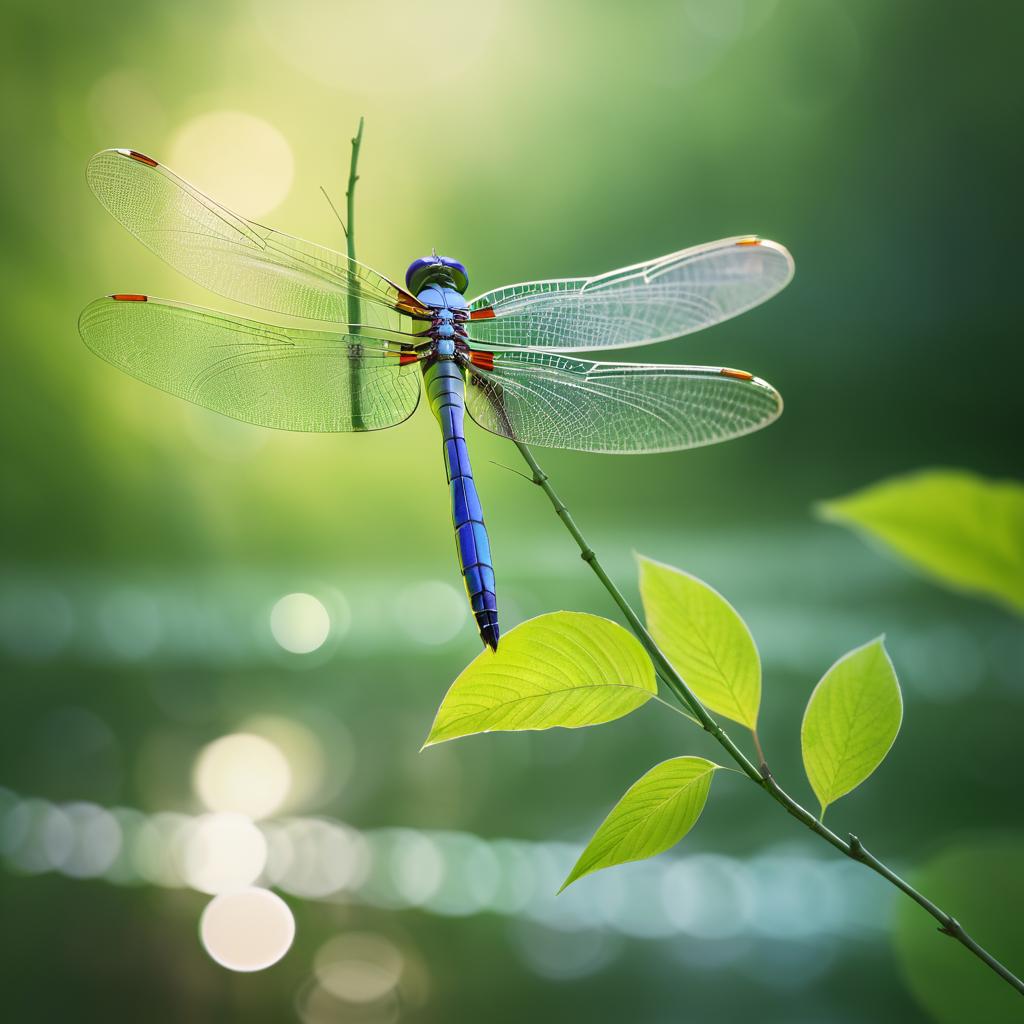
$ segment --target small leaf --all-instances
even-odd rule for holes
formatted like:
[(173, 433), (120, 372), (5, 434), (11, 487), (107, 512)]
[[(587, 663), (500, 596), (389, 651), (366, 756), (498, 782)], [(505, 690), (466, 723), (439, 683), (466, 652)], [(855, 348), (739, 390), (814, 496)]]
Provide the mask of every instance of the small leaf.
[(555, 727), (574, 728), (610, 722), (640, 707), (657, 692), (653, 665), (640, 643), (624, 628), (607, 619), (589, 614), (564, 611), (546, 614), (520, 624), (502, 637), (497, 652), (483, 651), (455, 680), (442, 702), (424, 747), (480, 732), (539, 730)]
[(817, 511), (824, 519), (850, 526), (878, 539), (928, 575), (952, 588), (981, 594), (1024, 612), (1024, 484), (1007, 480), (990, 480), (962, 470), (930, 470), (883, 481), (846, 497), (818, 505)]
[(640, 590), (649, 631), (659, 647), (697, 696), (709, 709), (756, 730), (761, 691), (761, 668), (758, 652), (748, 628), (731, 604), (715, 590), (699, 579), (682, 571), (640, 556)]
[(845, 654), (829, 669), (811, 694), (801, 726), (801, 741), (805, 771), (824, 812), (827, 806), (859, 785), (879, 766), (894, 742), (902, 720), (902, 698), (895, 672), (884, 646), (882, 637)]
[(685, 756), (668, 760), (655, 766), (630, 787), (595, 833), (562, 886), (562, 890), (579, 878), (600, 869), (653, 856), (674, 846), (696, 823), (706, 802), (713, 774), (719, 766), (701, 757)]

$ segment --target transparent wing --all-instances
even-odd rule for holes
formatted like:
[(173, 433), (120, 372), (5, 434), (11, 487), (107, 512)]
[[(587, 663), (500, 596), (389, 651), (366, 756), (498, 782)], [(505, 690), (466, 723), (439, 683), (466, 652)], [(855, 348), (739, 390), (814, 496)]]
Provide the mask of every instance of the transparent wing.
[(362, 324), (404, 331), (410, 325), (405, 316), (422, 316), (426, 311), (414, 297), (372, 270), (332, 250), (284, 234), (241, 217), (212, 200), (156, 161), (130, 150), (101, 151), (88, 162), (87, 182), (105, 208), (146, 246), (181, 273), (214, 292), (252, 306), (284, 314), (340, 324)]
[(662, 452), (713, 444), (751, 432), (771, 423), (782, 411), (782, 398), (769, 384), (742, 371), (714, 367), (593, 362), (542, 352), (495, 352), (491, 369), (489, 354), (474, 353), (466, 391), (468, 412), (478, 425), (496, 434), (534, 445), (591, 452), (630, 454)]
[(272, 326), (182, 304), (140, 296), (98, 298), (80, 315), (79, 330), (88, 347), (113, 365), (148, 384), (216, 412), (257, 425), (297, 431), (331, 432), (380, 429), (401, 423), (415, 411), (420, 391), (415, 354), (404, 350), (398, 342)]
[(794, 268), (790, 253), (776, 242), (741, 236), (710, 243), (596, 277), (547, 281), (507, 286), (480, 296), (471, 303), (471, 334), (476, 345), (568, 351), (621, 348), (671, 339), (711, 326), (762, 303), (783, 288), (792, 277)]

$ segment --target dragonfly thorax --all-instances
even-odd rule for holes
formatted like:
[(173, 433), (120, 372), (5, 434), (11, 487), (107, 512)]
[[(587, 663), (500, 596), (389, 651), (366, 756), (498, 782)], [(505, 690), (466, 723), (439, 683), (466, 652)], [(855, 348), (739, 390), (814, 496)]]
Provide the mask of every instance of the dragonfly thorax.
[(439, 283), (431, 283), (421, 289), (415, 297), (431, 310), (431, 325), (426, 333), (434, 343), (433, 352), (437, 358), (452, 359), (456, 357), (458, 341), (466, 339), (466, 332), (463, 326), (468, 317), (468, 307), (465, 298), (458, 290)]

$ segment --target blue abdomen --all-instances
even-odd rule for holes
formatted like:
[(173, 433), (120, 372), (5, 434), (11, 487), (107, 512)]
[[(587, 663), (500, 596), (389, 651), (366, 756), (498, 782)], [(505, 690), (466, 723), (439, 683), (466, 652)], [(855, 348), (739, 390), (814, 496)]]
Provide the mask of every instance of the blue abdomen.
[(457, 549), (466, 589), (481, 638), (486, 645), (496, 650), (499, 636), (494, 570), (491, 558), (489, 540), (471, 467), (464, 434), (464, 382), (461, 369), (453, 359), (439, 359), (424, 369), (425, 385), (431, 408), (441, 427)]

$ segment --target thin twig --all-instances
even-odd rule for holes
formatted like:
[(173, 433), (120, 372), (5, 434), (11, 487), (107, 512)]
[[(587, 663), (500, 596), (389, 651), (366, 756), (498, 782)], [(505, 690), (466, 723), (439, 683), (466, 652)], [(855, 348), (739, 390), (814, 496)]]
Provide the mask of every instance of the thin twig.
[(698, 724), (715, 738), (750, 780), (776, 800), (786, 811), (809, 829), (849, 858), (867, 866), (915, 901), (940, 924), (939, 930), (959, 942), (1024, 996), (1024, 983), (976, 942), (953, 917), (934, 904), (867, 850), (855, 835), (845, 840), (833, 832), (785, 791), (767, 769), (759, 741), (755, 741), (762, 766), (760, 771), (735, 744), (702, 704), (654, 641), (622, 593), (609, 577), (531, 451), (525, 444), (514, 441), (532, 472), (532, 481), (544, 490), (556, 513), (578, 545), (583, 560), (588, 564), (624, 615), (630, 627), (650, 655), (660, 676), (685, 712), (692, 712)]
[(490, 464), (503, 469), (525, 480), (529, 483), (534, 483), (533, 477), (518, 470), (501, 463), (494, 460), (488, 460)]
[(328, 203), (338, 222), (347, 240), (348, 237), (348, 229), (344, 221), (327, 191), (321, 184), (320, 189), (324, 197)]
[[(347, 270), (348, 286), (348, 296), (347, 300), (349, 333), (358, 334), (361, 317), (359, 283), (355, 262), (355, 187), (358, 180), (357, 168), (363, 132), (364, 119), (361, 115), (356, 135), (351, 140), (352, 148), (347, 193), (347, 228), (344, 224), (349, 262)], [(362, 372), (362, 344), (354, 344), (349, 346), (349, 388), (352, 429), (361, 430), (365, 428), (362, 406), (363, 397)]]

